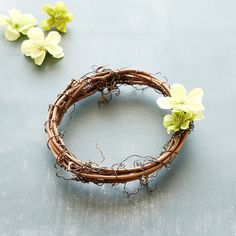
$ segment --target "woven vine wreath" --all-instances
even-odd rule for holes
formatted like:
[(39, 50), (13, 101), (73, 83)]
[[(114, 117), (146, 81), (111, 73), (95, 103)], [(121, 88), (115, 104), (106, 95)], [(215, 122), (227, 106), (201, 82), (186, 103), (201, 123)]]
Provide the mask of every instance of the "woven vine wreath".
[[(47, 144), (56, 159), (56, 163), (67, 171), (72, 173), (71, 180), (80, 181), (84, 183), (92, 182), (98, 184), (110, 183), (113, 185), (120, 183), (126, 183), (131, 181), (138, 180), (147, 183), (149, 178), (159, 171), (163, 167), (169, 165), (178, 153), (184, 144), (190, 132), (193, 128), (193, 124), (194, 120), (201, 119), (204, 108), (201, 102), (203, 92), (200, 88), (194, 89), (188, 94), (183, 86), (179, 84), (170, 86), (164, 81), (151, 74), (145, 72), (132, 69), (123, 69), (115, 71), (101, 67), (93, 72), (85, 75), (79, 80), (72, 80), (63, 92), (59, 94), (54, 104), (50, 105), (48, 111), (47, 120), (45, 123), (45, 129), (47, 136)], [(67, 148), (64, 143), (62, 134), (59, 127), (64, 115), (72, 105), (100, 91), (103, 98), (115, 92), (120, 91), (119, 87), (123, 85), (138, 86), (151, 88), (165, 96), (157, 99), (157, 103), (161, 108), (170, 109), (172, 113), (164, 116), (164, 125), (167, 129), (168, 133), (172, 132), (171, 138), (165, 146), (165, 150), (155, 157), (148, 158), (140, 162), (135, 162), (131, 168), (126, 168), (122, 161), (120, 164), (116, 164), (111, 167), (103, 167), (91, 161), (83, 162), (76, 158)]]

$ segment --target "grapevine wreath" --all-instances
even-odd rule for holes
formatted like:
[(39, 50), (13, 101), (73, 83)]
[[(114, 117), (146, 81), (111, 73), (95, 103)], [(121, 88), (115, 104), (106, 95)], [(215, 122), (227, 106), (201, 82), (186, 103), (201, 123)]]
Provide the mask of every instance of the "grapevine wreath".
[[(50, 105), (47, 116), (47, 120), (45, 123), (45, 130), (47, 137), (47, 143), (56, 160), (56, 164), (65, 169), (66, 171), (71, 172), (71, 180), (80, 181), (84, 183), (92, 182), (99, 185), (105, 183), (109, 183), (113, 185), (138, 180), (143, 183), (147, 183), (149, 178), (158, 172), (163, 166), (168, 166), (178, 153), (184, 144), (189, 134), (193, 128), (193, 124), (195, 120), (203, 119), (202, 112), (204, 108), (201, 102), (202, 101), (203, 91), (199, 88), (195, 88), (187, 94), (185, 88), (180, 84), (175, 84), (171, 86), (165, 81), (161, 81), (158, 77), (145, 72), (132, 69), (123, 69), (114, 71), (103, 67), (99, 67), (94, 71), (82, 77), (78, 80), (72, 80), (63, 92), (59, 94), (54, 104)], [(122, 85), (148, 87), (163, 95), (163, 97), (157, 99), (157, 103), (161, 109), (170, 109), (171, 114), (167, 114), (164, 118), (163, 123), (166, 128), (168, 133), (172, 133), (170, 140), (165, 146), (164, 150), (156, 156), (144, 158), (144, 160), (135, 162), (131, 168), (127, 168), (122, 162), (109, 167), (103, 167), (91, 161), (83, 162), (76, 158), (65, 145), (63, 139), (63, 135), (60, 131), (59, 127), (64, 115), (68, 109), (81, 100), (86, 98), (98, 92), (104, 97), (108, 98), (113, 93), (119, 92)]]

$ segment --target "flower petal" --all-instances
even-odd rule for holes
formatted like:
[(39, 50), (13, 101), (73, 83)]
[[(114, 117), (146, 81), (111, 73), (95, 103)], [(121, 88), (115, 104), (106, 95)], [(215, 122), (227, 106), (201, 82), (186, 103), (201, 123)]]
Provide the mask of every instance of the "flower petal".
[(56, 29), (61, 32), (64, 33), (68, 32), (67, 31), (67, 28), (66, 23), (62, 22), (64, 23), (59, 22), (55, 22), (57, 23), (54, 25), (56, 25)]
[(193, 119), (193, 112), (191, 111), (187, 111), (184, 115), (184, 121), (191, 120)]
[(54, 54), (53, 57), (58, 58), (58, 59), (64, 57), (64, 52), (63, 51), (57, 54)]
[(10, 41), (14, 41), (18, 39), (20, 36), (20, 34), (17, 30), (10, 27), (7, 27), (5, 30), (5, 31), (4, 35), (6, 39)]
[(190, 106), (193, 111), (200, 111), (204, 110), (204, 105), (203, 107), (202, 102), (203, 90), (200, 88), (196, 88), (189, 92), (188, 97), (187, 95), (185, 100), (186, 104)]
[(194, 120), (200, 120), (204, 119), (204, 117), (202, 113), (203, 112), (196, 112), (198, 113), (194, 113), (193, 121)]
[(31, 56), (31, 58), (35, 58), (39, 57), (42, 53), (42, 51), (46, 51), (45, 50), (39, 47), (35, 44), (34, 43), (32, 40), (26, 40), (24, 41), (23, 42), (21, 47), (21, 51), (27, 56)]
[(0, 15), (0, 25), (4, 25), (5, 26), (9, 24), (10, 18), (9, 17), (4, 15)]
[(19, 29), (20, 32), (25, 35), (27, 34), (28, 30), (37, 24), (37, 20), (35, 19), (33, 15), (29, 14), (24, 14), (22, 18), (21, 22), (19, 22), (21, 25)]
[(172, 125), (167, 128), (167, 131), (169, 134), (172, 130), (173, 131), (175, 132), (180, 130), (180, 127), (176, 125)]
[(44, 35), (43, 31), (39, 28), (33, 27), (34, 28), (30, 28), (30, 29), (27, 34), (27, 35), (29, 38), (30, 39), (34, 41), (40, 41), (44, 40)]
[(196, 88), (192, 90), (191, 90), (187, 96), (187, 100), (196, 100), (201, 101), (202, 98), (204, 93), (202, 89), (200, 88)]
[(61, 35), (57, 32), (56, 31), (53, 31), (49, 32), (45, 40), (50, 44), (50, 43), (55, 44), (56, 44), (60, 43), (61, 39)]
[(188, 120), (187, 120), (181, 124), (181, 129), (185, 130), (189, 128), (190, 121)]
[(35, 64), (40, 65), (42, 64), (44, 60), (46, 55), (46, 51), (44, 49), (39, 56), (35, 58), (34, 59)]
[(183, 85), (179, 84), (173, 84), (171, 87), (170, 91), (171, 95), (171, 97), (172, 97), (177, 100), (183, 100), (186, 95), (187, 92), (186, 91), (185, 87)]
[(64, 56), (63, 49), (63, 48), (56, 44), (54, 44), (50, 43), (52, 44), (48, 44), (45, 48), (52, 56), (56, 58), (60, 58)]
[(48, 30), (49, 30), (53, 27), (54, 23), (55, 23), (53, 18), (48, 18), (50, 19), (43, 20), (41, 23), (41, 28), (47, 31)]
[(71, 13), (67, 13), (63, 15), (63, 20), (66, 22), (71, 22), (73, 19), (73, 15)]
[(176, 111), (182, 111), (187, 112), (192, 110), (192, 107), (189, 105), (181, 104), (177, 104), (174, 108), (173, 110)]
[(172, 109), (175, 105), (172, 97), (160, 97), (162, 98), (158, 98), (156, 101), (158, 106), (163, 109)]
[(195, 112), (201, 111), (205, 110), (205, 106), (204, 108), (203, 104), (199, 103), (196, 103), (191, 105), (191, 110)]
[(34, 46), (31, 50), (30, 54), (31, 58), (35, 59), (35, 58), (39, 57), (42, 53), (42, 52), (46, 50), (40, 48), (36, 46)]
[(45, 4), (43, 7), (43, 11), (45, 11), (48, 15), (53, 16), (54, 16), (55, 12), (54, 8), (50, 5), (49, 4)]
[(20, 21), (23, 14), (21, 13), (22, 12), (16, 9), (11, 9), (13, 10), (9, 10), (8, 12), (11, 19), (16, 23), (18, 23)]
[(22, 42), (21, 48), (21, 52), (27, 56), (30, 56), (31, 51), (34, 46), (31, 40), (26, 40)]
[(65, 13), (67, 10), (67, 8), (63, 2), (57, 2), (55, 6), (55, 10), (56, 12), (60, 12)]
[(166, 127), (166, 128), (172, 124), (173, 122), (173, 116), (169, 114), (168, 114), (164, 116), (163, 123), (164, 127)]

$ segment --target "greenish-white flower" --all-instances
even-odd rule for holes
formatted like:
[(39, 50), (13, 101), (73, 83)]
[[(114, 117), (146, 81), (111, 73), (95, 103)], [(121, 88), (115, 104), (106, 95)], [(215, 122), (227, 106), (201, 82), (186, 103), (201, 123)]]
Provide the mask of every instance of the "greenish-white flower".
[(192, 90), (187, 94), (187, 92), (184, 86), (180, 84), (175, 84), (171, 86), (170, 91), (171, 96), (158, 98), (157, 101), (158, 106), (163, 109), (171, 109), (185, 111), (185, 112), (190, 111), (196, 112), (203, 111), (204, 107), (202, 103), (203, 91), (201, 88), (196, 88)]
[(36, 28), (34, 27), (29, 30), (27, 35), (29, 39), (30, 40), (27, 40), (23, 41), (21, 48), (22, 54), (23, 52), (26, 56), (30, 56), (33, 60), (34, 59), (35, 64), (40, 65), (43, 63), (45, 57), (47, 52), (56, 58), (60, 58), (64, 57), (63, 48), (58, 45), (59, 44), (61, 40), (61, 36), (58, 32), (54, 31), (49, 32), (45, 39), (44, 33), (40, 28)]
[(175, 110), (175, 111), (172, 112), (172, 114), (168, 114), (164, 116), (163, 124), (166, 129), (167, 127), (167, 132), (170, 133), (171, 131), (176, 132), (180, 130), (184, 130), (188, 129), (191, 122), (195, 120), (201, 120), (203, 117), (202, 112), (197, 112), (187, 111), (187, 112)]
[(26, 35), (29, 29), (36, 25), (37, 24), (37, 20), (30, 14), (22, 14), (21, 11), (14, 9), (8, 11), (9, 15), (10, 16), (2, 15), (0, 17), (0, 25), (3, 25), (5, 28), (5, 32), (4, 34), (6, 39), (10, 41), (14, 41), (18, 39), (22, 33), (23, 34)]
[(73, 17), (73, 15), (69, 12), (67, 8), (63, 2), (57, 2), (55, 6), (54, 7), (48, 4), (45, 4), (43, 8), (43, 9), (49, 16), (49, 18), (43, 21), (41, 24), (42, 29), (46, 30), (50, 30), (54, 25), (58, 31), (65, 33), (67, 32), (67, 23), (71, 22)]

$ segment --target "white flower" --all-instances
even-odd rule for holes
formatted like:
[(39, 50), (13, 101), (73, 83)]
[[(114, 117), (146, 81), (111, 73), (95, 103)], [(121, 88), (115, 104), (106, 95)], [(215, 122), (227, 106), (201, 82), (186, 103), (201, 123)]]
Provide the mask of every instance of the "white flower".
[(160, 108), (165, 109), (171, 109), (178, 110), (186, 112), (191, 111), (195, 113), (195, 112), (199, 112), (204, 110), (204, 106), (202, 104), (203, 90), (200, 88), (196, 88), (192, 90), (187, 94), (186, 90), (184, 86), (180, 84), (175, 84), (171, 86), (170, 92), (171, 96), (169, 97), (162, 97), (157, 99), (157, 103)]
[(48, 34), (46, 38), (44, 36), (44, 32), (39, 28), (32, 28), (28, 31), (27, 35), (29, 39), (30, 40), (27, 40), (23, 41), (21, 48), (22, 53), (26, 55), (26, 56), (30, 56), (34, 60), (35, 64), (40, 65), (43, 63), (45, 56), (47, 52), (51, 54), (51, 55), (56, 58), (60, 58), (64, 57), (63, 48), (58, 45), (61, 40), (61, 36), (58, 32), (54, 31), (52, 31)]
[(0, 25), (3, 25), (5, 28), (5, 38), (10, 41), (14, 41), (18, 39), (19, 38), (21, 33), (25, 35), (27, 34), (28, 30), (37, 24), (37, 20), (30, 14), (22, 14), (19, 10), (13, 9), (8, 12), (9, 14), (9, 16), (3, 15), (0, 16)]

